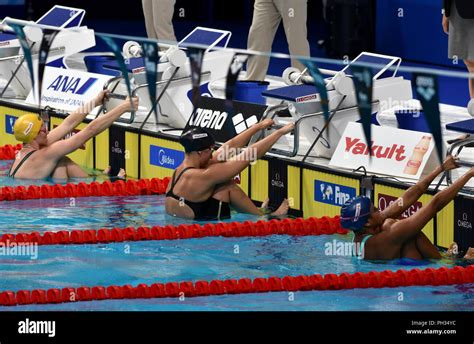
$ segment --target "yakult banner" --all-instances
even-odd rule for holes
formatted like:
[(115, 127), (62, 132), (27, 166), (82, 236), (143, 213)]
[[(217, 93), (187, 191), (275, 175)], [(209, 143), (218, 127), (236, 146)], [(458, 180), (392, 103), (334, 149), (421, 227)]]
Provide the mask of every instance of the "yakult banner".
[[(84, 72), (73, 70), (50, 67), (45, 67), (45, 71), (42, 84), (41, 101), (42, 106), (50, 106), (51, 108), (68, 111), (73, 111), (91, 100), (103, 89), (104, 84), (112, 77), (104, 75)], [(38, 105), (38, 103), (34, 96), (33, 89), (26, 99), (26, 103)]]
[(361, 124), (353, 122), (348, 124), (342, 136), (330, 162), (331, 166), (349, 169), (356, 169), (361, 166), (364, 166), (368, 172), (395, 176), (412, 179), (419, 179), (425, 169), (430, 169), (438, 164), (438, 160), (434, 151), (434, 141), (431, 135), (427, 133), (404, 130), (388, 127), (376, 126), (372, 125), (372, 156), (370, 160), (369, 155), (369, 148), (366, 142), (364, 132)]

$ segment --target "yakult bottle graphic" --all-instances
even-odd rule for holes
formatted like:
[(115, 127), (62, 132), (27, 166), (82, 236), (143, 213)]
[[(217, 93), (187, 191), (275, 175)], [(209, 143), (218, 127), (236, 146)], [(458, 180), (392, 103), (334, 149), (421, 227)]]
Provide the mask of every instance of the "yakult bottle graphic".
[(428, 151), (431, 139), (431, 136), (423, 136), (421, 140), (415, 147), (412, 154), (405, 167), (404, 172), (406, 174), (412, 175), (416, 175), (422, 163), (425, 154)]

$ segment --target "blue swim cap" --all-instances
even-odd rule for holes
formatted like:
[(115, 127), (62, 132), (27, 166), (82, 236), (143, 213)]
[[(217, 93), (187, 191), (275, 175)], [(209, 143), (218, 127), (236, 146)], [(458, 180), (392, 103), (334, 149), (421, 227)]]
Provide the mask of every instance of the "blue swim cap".
[(361, 230), (367, 222), (370, 216), (371, 212), (371, 205), (372, 203), (369, 197), (363, 196), (358, 196), (346, 202), (341, 209), (341, 214), (340, 221), (342, 228), (349, 229), (355, 231)]

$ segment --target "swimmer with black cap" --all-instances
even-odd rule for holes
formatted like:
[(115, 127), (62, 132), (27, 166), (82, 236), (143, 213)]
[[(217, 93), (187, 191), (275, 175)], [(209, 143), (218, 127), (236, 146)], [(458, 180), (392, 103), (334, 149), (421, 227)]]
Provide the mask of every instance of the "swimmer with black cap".
[(449, 155), (444, 163), (427, 176), (410, 188), (397, 200), (381, 211), (374, 207), (370, 199), (364, 196), (358, 196), (348, 201), (341, 209), (341, 216), (340, 220), (342, 227), (354, 231), (354, 241), (360, 249), (355, 255), (368, 260), (390, 260), (403, 258), (420, 260), (421, 259), (438, 259), (442, 257), (438, 250), (425, 235), (422, 230), (429, 221), (450, 202), (455, 198), (457, 194), (474, 175), (474, 168), (455, 181), (452, 185), (436, 194), (427, 205), (421, 208), (409, 218), (399, 219), (403, 213), (415, 203), (426, 191), (436, 177), (443, 172), (457, 168), (457, 159)]
[(66, 156), (81, 147), (90, 139), (108, 128), (123, 114), (130, 111), (132, 106), (136, 110), (138, 106), (138, 98), (133, 98), (131, 103), (128, 98), (115, 108), (93, 120), (82, 130), (68, 138), (63, 139), (79, 125), (89, 113), (88, 107), (93, 108), (102, 104), (107, 97), (109, 91), (102, 91), (88, 104), (91, 106), (84, 106), (67, 116), (64, 121), (49, 133), (46, 121), (38, 114), (27, 114), (20, 117), (15, 121), (13, 129), (15, 138), (23, 143), (22, 149), (17, 153), (8, 175), (13, 178), (22, 179), (43, 179), (51, 177), (60, 179), (77, 178), (82, 178), (90, 176), (82, 168)]
[[(182, 164), (175, 170), (166, 195), (166, 210), (168, 214), (188, 219), (203, 220), (225, 219), (230, 217), (230, 206), (240, 212), (258, 215), (264, 215), (268, 199), (263, 203), (262, 208), (258, 208), (239, 186), (233, 182), (233, 178), (249, 166), (252, 161), (260, 158), (267, 153), (279, 138), (291, 132), (294, 128), (294, 124), (289, 124), (275, 131), (263, 139), (242, 150), (234, 156), (226, 156), (228, 152), (232, 152), (245, 146), (258, 131), (267, 129), (274, 124), (273, 120), (267, 119), (252, 126), (234, 138), (226, 142), (213, 154), (215, 141), (211, 134), (202, 128), (195, 127), (184, 132), (180, 138), (180, 142), (185, 149), (185, 158)], [(285, 199), (280, 206), (272, 215), (278, 216), (287, 214), (289, 206), (288, 201)], [(256, 154), (248, 154), (252, 151)]]

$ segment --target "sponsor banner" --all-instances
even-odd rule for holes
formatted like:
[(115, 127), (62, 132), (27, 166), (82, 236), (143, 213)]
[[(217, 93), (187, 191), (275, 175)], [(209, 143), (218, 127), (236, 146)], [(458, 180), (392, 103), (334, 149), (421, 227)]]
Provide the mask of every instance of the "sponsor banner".
[(176, 150), (158, 146), (150, 145), (150, 164), (156, 166), (174, 170), (181, 164), (184, 159), (185, 155), (183, 151)]
[(461, 196), (457, 196), (454, 202), (455, 215), (454, 213), (454, 240), (458, 245), (459, 252), (462, 254), (465, 254), (469, 247), (474, 247), (474, 199), (472, 198)]
[[(90, 101), (103, 89), (104, 84), (112, 77), (104, 75), (51, 67), (45, 67), (41, 97), (41, 102), (42, 106), (49, 106), (53, 108), (68, 111), (74, 111), (79, 107)], [(34, 104), (38, 104), (32, 90), (26, 100), (27, 103)]]
[[(398, 201), (398, 197), (396, 197), (389, 195), (381, 193), (378, 193), (378, 208), (382, 211), (389, 207), (391, 204)], [(408, 208), (400, 217), (400, 219), (404, 219), (409, 217), (416, 213), (417, 211), (421, 209), (423, 205), (421, 201), (417, 201)]]
[[(76, 134), (80, 132), (82, 130), (76, 129), (74, 129), (71, 133), (67, 134), (63, 139), (68, 139), (72, 137)], [(86, 149), (86, 147), (84, 143), (79, 149), (84, 150)], [(54, 126), (53, 124), (53, 129), (57, 128), (60, 125), (55, 124)]]
[(110, 175), (116, 176), (119, 172), (121, 168), (125, 169), (125, 129), (123, 128), (113, 126), (109, 128), (109, 145), (110, 149), (109, 154), (109, 165), (111, 168)]
[(357, 195), (357, 190), (354, 188), (319, 180), (314, 180), (314, 201), (318, 202), (341, 207), (349, 200)]
[(5, 115), (5, 132), (12, 135), (14, 134), (13, 129), (14, 124), (18, 117), (9, 115)]
[(330, 162), (331, 166), (346, 168), (353, 170), (363, 165), (368, 172), (377, 173), (402, 177), (412, 179), (419, 179), (427, 166), (432, 167), (437, 164), (437, 159), (434, 153), (434, 144), (431, 134), (405, 130), (395, 128), (376, 126), (372, 125), (372, 156), (369, 158), (369, 148), (365, 140), (365, 136), (361, 124), (353, 122), (348, 124), (341, 138)]
[(264, 105), (233, 101), (233, 114), (229, 114), (226, 110), (226, 100), (222, 99), (206, 97), (202, 97), (199, 101), (198, 105), (187, 123), (185, 130), (191, 127), (201, 127), (207, 129), (214, 137), (219, 142), (225, 142), (229, 140), (247, 129), (247, 128), (260, 121), (267, 107)]
[(268, 196), (270, 200), (269, 206), (274, 209), (277, 209), (285, 198), (288, 198), (288, 164), (284, 161), (277, 159), (270, 159), (268, 166)]

